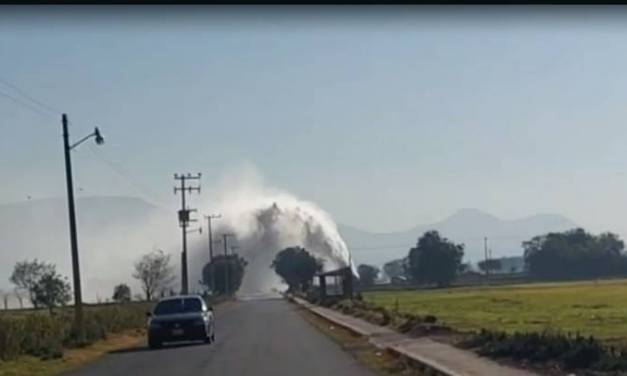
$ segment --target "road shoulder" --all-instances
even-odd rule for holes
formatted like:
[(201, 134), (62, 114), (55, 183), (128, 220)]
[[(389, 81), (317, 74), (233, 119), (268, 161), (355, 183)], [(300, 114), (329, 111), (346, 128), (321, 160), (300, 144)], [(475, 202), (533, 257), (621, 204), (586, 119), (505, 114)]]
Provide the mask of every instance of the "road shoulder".
[(297, 306), (297, 310), (303, 319), (335, 342), (346, 352), (355, 358), (358, 362), (377, 374), (384, 376), (396, 376), (400, 375), (409, 376), (419, 376), (423, 374), (413, 367), (402, 358), (376, 347), (370, 343), (367, 337), (361, 336), (351, 331), (340, 326), (335, 325), (331, 322), (317, 315), (302, 307)]

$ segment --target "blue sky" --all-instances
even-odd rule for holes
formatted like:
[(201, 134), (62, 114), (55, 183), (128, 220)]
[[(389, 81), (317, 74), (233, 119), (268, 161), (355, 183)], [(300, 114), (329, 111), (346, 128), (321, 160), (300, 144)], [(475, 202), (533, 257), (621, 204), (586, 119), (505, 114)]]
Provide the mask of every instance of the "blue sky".
[[(133, 195), (177, 204), (172, 192), (172, 172), (203, 171), (205, 185), (245, 162), (254, 164), (268, 183), (318, 203), (339, 221), (369, 230), (398, 230), (443, 218), (460, 208), (473, 207), (507, 218), (550, 212), (562, 214), (595, 231), (610, 230), (627, 234), (622, 208), (627, 196), (627, 124), (627, 9), (493, 8), (217, 8), (129, 10), (109, 8), (7, 8), (0, 15), (0, 77), (42, 102), (69, 114), (75, 138), (99, 125), (107, 140), (100, 153), (135, 177), (133, 184), (115, 172), (86, 146), (74, 152), (77, 185), (88, 195)], [(65, 194), (59, 115), (34, 113), (1, 94), (22, 98), (0, 81), (0, 170), (5, 178), (0, 190), (0, 203)]]

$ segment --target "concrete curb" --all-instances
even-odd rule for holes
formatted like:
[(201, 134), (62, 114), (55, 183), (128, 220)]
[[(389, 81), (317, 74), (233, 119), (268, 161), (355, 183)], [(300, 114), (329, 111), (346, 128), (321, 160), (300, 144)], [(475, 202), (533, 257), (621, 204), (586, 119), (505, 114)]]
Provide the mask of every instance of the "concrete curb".
[[(297, 297), (285, 296), (291, 301), (318, 316), (358, 335), (367, 337), (370, 343), (379, 348), (405, 358), (438, 375), (453, 376), (535, 376), (536, 374), (523, 370), (502, 366), (490, 360), (482, 358), (471, 352), (458, 349), (451, 346), (439, 343), (427, 338), (412, 338), (394, 331), (388, 328), (377, 326), (368, 322), (314, 305)], [(359, 323), (359, 325), (354, 325), (350, 322)]]
[(428, 368), (433, 372), (437, 372), (436, 375), (451, 376), (463, 376), (452, 371), (441, 365), (422, 358), (415, 358), (403, 351), (399, 351), (395, 346), (390, 346), (379, 341), (374, 340), (372, 334), (364, 332), (358, 328), (341, 321), (336, 320), (332, 317), (323, 314), (314, 308), (316, 307), (296, 297), (288, 297), (289, 300), (298, 305), (306, 309), (310, 312), (323, 319), (331, 322), (355, 334), (369, 338), (369, 342), (378, 348), (395, 354), (398, 356), (402, 356), (417, 362), (424, 367)]

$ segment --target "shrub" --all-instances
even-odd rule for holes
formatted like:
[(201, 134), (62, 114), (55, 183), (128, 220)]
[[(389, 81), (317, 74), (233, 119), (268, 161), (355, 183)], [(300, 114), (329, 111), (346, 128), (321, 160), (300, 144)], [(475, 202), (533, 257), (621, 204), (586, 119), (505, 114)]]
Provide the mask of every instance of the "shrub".
[(503, 332), (491, 332), (483, 329), (461, 345), (465, 347), (478, 348), (477, 352), (481, 355), (494, 358), (509, 358), (537, 363), (557, 362), (563, 370), (594, 369), (606, 371), (627, 371), (627, 357), (622, 353), (617, 355), (612, 349), (603, 347), (594, 337), (585, 338), (578, 335), (573, 336), (545, 331), (540, 333), (521, 333), (507, 334)]
[(25, 314), (21, 319), (23, 324), (21, 348), (21, 352), (32, 355), (46, 358), (62, 356), (62, 352), (64, 333), (63, 323), (58, 317), (42, 313)]
[(11, 317), (0, 317), (0, 359), (5, 360), (10, 360), (15, 358), (20, 355), (22, 349), (21, 345), (24, 332), (23, 325), (23, 321), (15, 319)]

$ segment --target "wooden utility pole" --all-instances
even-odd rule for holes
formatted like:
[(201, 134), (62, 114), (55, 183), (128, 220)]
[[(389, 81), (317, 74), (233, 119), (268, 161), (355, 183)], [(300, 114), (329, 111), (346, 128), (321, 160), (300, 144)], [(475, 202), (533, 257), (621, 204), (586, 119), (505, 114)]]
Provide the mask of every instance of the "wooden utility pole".
[(180, 187), (174, 187), (174, 193), (181, 192), (181, 208), (178, 213), (179, 220), (179, 224), (182, 230), (182, 239), (181, 270), (181, 294), (187, 294), (189, 290), (188, 279), (187, 254), (187, 229), (189, 222), (195, 222), (195, 220), (190, 219), (190, 209), (187, 208), (186, 203), (185, 195), (194, 191), (200, 193), (200, 186), (197, 187), (187, 186), (185, 184), (187, 180), (200, 180), (202, 174), (192, 175), (188, 173), (187, 175), (174, 174), (174, 179), (180, 181)]
[(62, 116), (62, 124), (64, 152), (67, 191), (68, 201), (68, 207), (71, 251), (72, 261), (73, 281), (75, 324), (78, 333), (79, 339), (82, 339), (83, 333), (83, 321), (82, 300), (80, 270), (78, 246), (77, 228), (75, 211), (74, 194), (71, 159), (71, 151), (79, 145), (90, 138), (94, 137), (96, 144), (103, 144), (104, 140), (97, 126), (94, 131), (71, 145), (68, 127), (68, 119), (65, 113)]
[(79, 331), (82, 330), (83, 315), (82, 308), (82, 301), (80, 271), (78, 248), (77, 229), (75, 213), (74, 193), (72, 173), (71, 156), (71, 147), (69, 139), (68, 124), (67, 114), (63, 114), (62, 119), (65, 163), (69, 219), (70, 239), (72, 262), (74, 302), (75, 323)]
[(234, 236), (234, 234), (226, 233), (223, 236), (224, 255), (225, 259), (224, 269), (225, 283), (225, 295), (228, 295), (230, 291), (229, 286), (229, 272), (230, 264), (228, 259), (227, 242), (227, 238), (230, 236)]
[(211, 223), (212, 219), (218, 219), (222, 216), (218, 214), (216, 215), (211, 215), (205, 216), (208, 226), (208, 236), (209, 256), (211, 280), (211, 290), (213, 295), (215, 292), (215, 274), (213, 260), (213, 249), (212, 228)]

